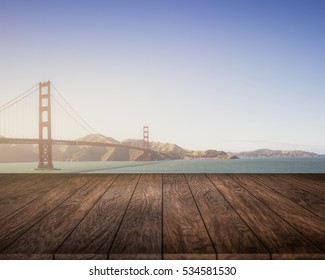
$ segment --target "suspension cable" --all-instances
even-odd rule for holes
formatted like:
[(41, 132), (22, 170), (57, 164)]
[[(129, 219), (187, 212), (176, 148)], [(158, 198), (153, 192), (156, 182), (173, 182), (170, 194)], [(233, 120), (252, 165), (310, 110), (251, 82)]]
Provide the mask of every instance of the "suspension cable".
[(87, 128), (76, 119), (71, 113), (66, 110), (66, 108), (64, 108), (64, 106), (60, 104), (56, 98), (52, 95), (51, 96), (51, 97), (56, 103), (57, 104), (68, 114), (71, 118), (85, 130), (89, 133), (91, 134), (93, 132)]
[[(32, 93), (33, 93), (37, 90), (39, 89), (36, 89), (28, 94), (27, 93), (33, 89), (37, 86), (39, 85), (37, 84), (35, 85), (31, 88), (19, 95), (15, 98), (4, 104), (5, 105), (0, 106), (0, 111), (3, 111), (4, 110), (10, 106), (14, 105), (15, 104), (21, 100), (28, 96)], [(28, 95), (25, 95), (26, 93)], [(18, 99), (20, 100), (17, 100)]]
[[(85, 121), (80, 115), (69, 103), (57, 89), (53, 84), (52, 82), (51, 84), (56, 91), (63, 100), (68, 106), (76, 115), (88, 128), (88, 129), (86, 128), (82, 125), (69, 113), (64, 109), (70, 116), (71, 117), (80, 125), (87, 131), (91, 133), (94, 133), (99, 134), (96, 130)], [(56, 100), (56, 101), (63, 109), (63, 106)]]

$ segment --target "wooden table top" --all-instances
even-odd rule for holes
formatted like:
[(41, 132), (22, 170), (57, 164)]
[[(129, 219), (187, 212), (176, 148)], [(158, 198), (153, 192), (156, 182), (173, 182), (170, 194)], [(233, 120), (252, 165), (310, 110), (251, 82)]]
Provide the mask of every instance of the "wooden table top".
[(0, 259), (325, 259), (325, 174), (319, 174), (73, 174), (0, 174)]

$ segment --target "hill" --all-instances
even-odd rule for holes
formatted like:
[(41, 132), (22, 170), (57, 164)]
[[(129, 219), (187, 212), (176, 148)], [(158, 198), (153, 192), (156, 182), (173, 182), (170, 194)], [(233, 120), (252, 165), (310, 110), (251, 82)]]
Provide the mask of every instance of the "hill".
[(308, 152), (299, 150), (279, 150), (263, 149), (259, 149), (257, 150), (237, 153), (235, 154), (239, 157), (319, 157), (319, 155), (315, 153)]
[[(75, 146), (63, 145), (61, 146), (53, 146), (53, 160), (56, 161), (98, 161), (107, 160), (114, 151), (115, 148), (111, 147), (82, 146)], [(77, 139), (75, 140), (80, 141), (99, 142), (116, 143), (120, 143), (113, 138), (109, 137), (99, 134), (91, 134)]]
[(25, 145), (5, 144), (1, 144), (0, 147), (0, 162), (3, 163), (25, 162), (34, 162), (38, 160), (38, 147), (33, 145)]
[[(135, 150), (126, 148), (114, 147), (75, 146), (63, 145), (53, 145), (53, 160), (56, 161), (140, 161), (144, 159), (144, 152), (140, 150)], [(236, 156), (228, 154), (226, 152), (214, 150), (198, 151), (184, 149), (175, 144), (155, 142), (150, 142), (150, 148), (158, 152), (151, 153), (151, 160), (178, 159), (230, 159), (237, 158)], [(37, 145), (0, 145), (0, 162), (33, 162), (38, 160), (38, 149)], [(112, 143), (120, 143), (142, 147), (143, 145), (143, 140), (128, 139), (121, 142), (117, 141), (116, 139), (99, 134), (91, 134), (77, 139), (77, 141), (103, 142)]]
[[(151, 154), (151, 160), (178, 159), (235, 159), (239, 157), (321, 157), (318, 154), (299, 150), (281, 150), (261, 149), (237, 153), (227, 153), (223, 151), (213, 150), (209, 149), (204, 151), (191, 150), (185, 149), (175, 144), (155, 142), (150, 142), (150, 148), (158, 152)], [(143, 151), (125, 148), (113, 147), (76, 146), (61, 145), (53, 146), (53, 160), (56, 161), (139, 161), (143, 160)], [(2, 144), (0, 147), (0, 162), (34, 162), (38, 160), (38, 149), (37, 145), (26, 145)], [(142, 147), (144, 142), (142, 140), (128, 139), (120, 142), (113, 138), (98, 134), (91, 134), (86, 136), (76, 139), (80, 141), (116, 143), (120, 143)], [(2, 135), (0, 138), (4, 138)]]
[[(161, 155), (156, 159), (174, 159), (172, 160), (181, 159), (233, 159), (238, 158), (234, 155), (231, 155), (223, 151), (211, 150), (202, 151), (190, 150), (185, 149), (175, 144), (167, 143), (154, 142), (150, 142), (150, 148), (161, 153)], [(125, 143), (142, 147), (143, 143), (142, 140), (135, 140), (129, 139), (122, 142)]]

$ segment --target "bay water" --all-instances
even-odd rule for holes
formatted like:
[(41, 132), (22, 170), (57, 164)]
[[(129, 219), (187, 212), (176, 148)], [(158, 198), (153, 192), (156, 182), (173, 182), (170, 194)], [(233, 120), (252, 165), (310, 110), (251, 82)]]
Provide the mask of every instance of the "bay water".
[(46, 171), (34, 170), (37, 166), (37, 162), (21, 163), (0, 163), (0, 173), (325, 173), (325, 157), (320, 157), (316, 158), (243, 158), (231, 160), (214, 160), (210, 159), (180, 160), (156, 161), (138, 162), (123, 161), (79, 162), (54, 162), (54, 166), (59, 170)]

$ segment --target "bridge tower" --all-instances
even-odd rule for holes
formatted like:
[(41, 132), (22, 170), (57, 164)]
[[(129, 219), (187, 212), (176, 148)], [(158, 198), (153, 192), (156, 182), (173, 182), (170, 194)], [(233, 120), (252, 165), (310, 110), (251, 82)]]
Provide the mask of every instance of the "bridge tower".
[(150, 156), (149, 151), (150, 147), (149, 146), (149, 128), (148, 126), (144, 126), (143, 129), (143, 147), (145, 150), (144, 149), (143, 159), (146, 160), (150, 160)]
[(52, 155), (51, 128), (51, 91), (50, 87), (51, 85), (50, 81), (42, 83), (39, 83), (39, 160), (38, 169), (53, 169)]

